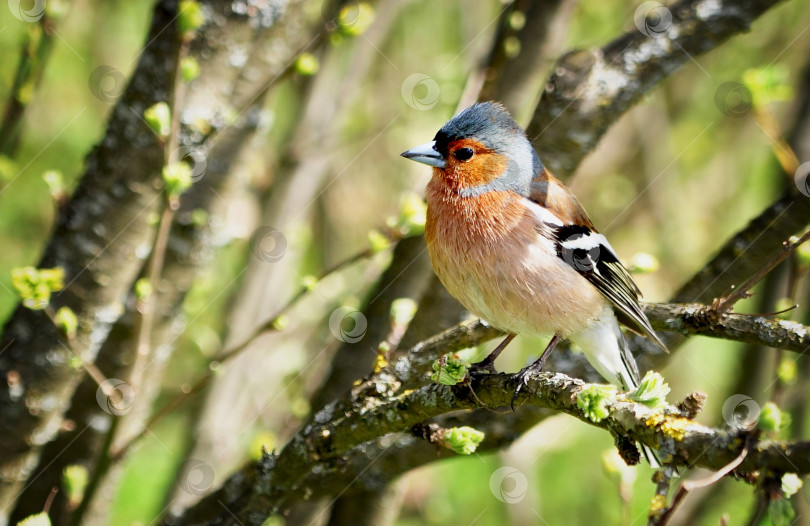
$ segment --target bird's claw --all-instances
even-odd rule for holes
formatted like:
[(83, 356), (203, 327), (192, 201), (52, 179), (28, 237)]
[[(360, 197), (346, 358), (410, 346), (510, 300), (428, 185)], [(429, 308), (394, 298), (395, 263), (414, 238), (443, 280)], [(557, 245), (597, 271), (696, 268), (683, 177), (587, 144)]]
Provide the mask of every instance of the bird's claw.
[(540, 373), (542, 370), (545, 360), (541, 359), (519, 371), (516, 375), (517, 385), (514, 391), (511, 401), (510, 406), (513, 411), (515, 410), (514, 404), (521, 391), (524, 386), (528, 386), (529, 379), (535, 374)]
[(510, 404), (512, 411), (516, 410), (515, 409), (515, 402), (521, 391), (523, 387), (528, 385), (528, 380), (531, 375), (531, 372), (528, 367), (523, 369), (516, 375), (517, 379), (517, 385), (514, 391)]

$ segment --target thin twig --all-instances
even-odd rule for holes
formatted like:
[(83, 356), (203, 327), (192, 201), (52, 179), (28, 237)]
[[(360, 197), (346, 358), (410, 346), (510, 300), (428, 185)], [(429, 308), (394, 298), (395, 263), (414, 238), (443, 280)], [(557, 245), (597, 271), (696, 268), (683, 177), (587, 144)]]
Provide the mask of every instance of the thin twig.
[[(157, 299), (171, 228), (179, 203), (177, 197), (166, 194), (146, 274), (147, 279), (152, 290), (136, 311), (136, 353), (129, 380), (130, 387), (138, 394), (151, 352), (151, 337), (158, 303)], [(179, 161), (177, 154), (180, 130), (180, 110), (183, 95), (178, 87), (182, 85), (181, 72), (181, 61), (188, 53), (189, 41), (185, 38), (178, 55), (177, 66), (174, 71), (173, 88), (170, 93), (171, 120), (169, 133), (164, 146), (164, 162), (166, 166)]]
[[(257, 338), (268, 331), (277, 331), (277, 321), (301, 300), (313, 288), (305, 285), (297, 292), (270, 318), (254, 330), (244, 341), (232, 348), (219, 352), (209, 363), (209, 370), (203, 375), (186, 391), (178, 393), (171, 399), (147, 421), (140, 432), (124, 443), (110, 451), (110, 463), (113, 464), (123, 458), (131, 447), (146, 435), (149, 429), (186, 401), (204, 389), (213, 377), (217, 366), (232, 359), (246, 349)], [(316, 277), (316, 281), (320, 281), (332, 274), (356, 262), (369, 257), (375, 253), (370, 249), (365, 249), (321, 271)]]
[(111, 396), (115, 390), (109, 386), (106, 376), (103, 373), (94, 363), (84, 360), (78, 350), (76, 349), (75, 338), (61, 329), (56, 319), (56, 315), (52, 307), (49, 305), (43, 309), (47, 316), (60, 333), (64, 336), (67, 343), (66, 347), (80, 363), (82, 367), (96, 384), (100, 387), (106, 396)]
[(157, 306), (157, 295), (166, 253), (166, 249), (171, 228), (175, 214), (175, 209), (167, 203), (162, 212), (149, 266), (147, 270), (147, 278), (152, 290), (142, 302), (141, 308), (136, 310), (137, 314), (136, 325), (137, 329), (134, 361), (129, 379), (129, 385), (138, 394), (145, 373), (151, 352), (151, 337)]
[(684, 481), (680, 486), (670, 506), (663, 512), (655, 518), (650, 519), (649, 526), (662, 526), (666, 525), (676, 509), (681, 503), (687, 495), (691, 491), (709, 486), (717, 482), (730, 473), (740, 465), (748, 455), (749, 449), (748, 442), (750, 439), (750, 434), (745, 446), (738, 457), (721, 469), (702, 479), (690, 480)]
[(755, 285), (766, 275), (789, 256), (796, 248), (810, 238), (810, 231), (806, 231), (796, 242), (785, 241), (782, 245), (782, 249), (758, 271), (742, 284), (726, 296), (715, 301), (712, 307), (712, 311), (717, 315), (722, 315), (729, 311), (736, 302), (744, 298), (750, 297), (749, 291)]
[[(307, 286), (303, 286), (272, 316), (258, 326), (240, 343), (231, 348), (223, 350), (216, 354), (211, 362), (224, 362), (229, 360), (240, 353), (265, 332), (277, 331), (277, 321), (310, 291), (311, 287)], [(356, 262), (370, 257), (375, 252), (369, 248), (361, 251), (321, 271), (315, 278), (316, 281), (320, 281), (331, 274), (351, 265)]]

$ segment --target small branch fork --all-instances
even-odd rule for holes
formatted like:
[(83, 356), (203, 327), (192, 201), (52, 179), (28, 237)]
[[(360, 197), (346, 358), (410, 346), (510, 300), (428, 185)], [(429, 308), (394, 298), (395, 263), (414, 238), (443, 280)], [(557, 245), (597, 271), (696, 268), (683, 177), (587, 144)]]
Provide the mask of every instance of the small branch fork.
[(747, 298), (751, 296), (750, 290), (771, 271), (791, 254), (798, 246), (802, 244), (810, 238), (810, 231), (806, 231), (797, 241), (787, 241), (783, 242), (781, 250), (758, 271), (747, 280), (740, 286), (724, 297), (715, 300), (712, 305), (711, 310), (706, 312), (711, 319), (717, 319), (731, 310), (735, 303), (742, 299)]
[[(691, 491), (704, 488), (714, 484), (740, 466), (749, 453), (750, 434), (746, 441), (746, 445), (738, 456), (732, 461), (709, 476), (701, 479), (687, 480), (682, 482), (675, 495), (670, 506), (656, 513), (652, 511), (648, 522), (648, 526), (665, 526), (669, 521), (677, 508)], [(669, 484), (670, 478), (665, 470), (670, 468), (657, 472), (663, 475), (658, 482), (658, 488), (657, 495), (663, 495), (665, 499)]]

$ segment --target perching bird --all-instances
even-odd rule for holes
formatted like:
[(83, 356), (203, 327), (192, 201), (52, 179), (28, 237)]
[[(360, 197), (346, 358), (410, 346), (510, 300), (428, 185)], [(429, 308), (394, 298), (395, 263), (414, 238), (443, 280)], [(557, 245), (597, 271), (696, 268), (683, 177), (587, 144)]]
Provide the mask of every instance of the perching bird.
[(500, 103), (486, 102), (470, 106), (444, 125), (432, 141), (402, 153), (403, 157), (432, 166), (434, 172), (425, 192), (428, 207), (425, 237), (433, 267), (444, 286), (470, 312), (509, 334), (505, 340), (477, 366), (490, 369), (496, 357), (517, 334), (554, 335), (539, 360), (521, 371), (516, 394), (532, 373), (540, 371), (547, 356), (561, 339), (568, 339), (582, 349), (591, 365), (607, 380), (627, 391), (638, 386), (639, 371), (619, 326), (619, 322), (665, 348), (639, 306), (640, 291), (604, 236), (598, 233), (575, 196), (545, 168), (522, 129)]

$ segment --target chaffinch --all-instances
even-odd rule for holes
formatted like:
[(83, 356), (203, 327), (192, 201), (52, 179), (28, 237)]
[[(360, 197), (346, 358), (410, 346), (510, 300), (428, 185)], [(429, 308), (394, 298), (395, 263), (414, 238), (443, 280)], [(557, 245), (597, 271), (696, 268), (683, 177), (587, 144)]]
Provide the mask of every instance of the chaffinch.
[(546, 169), (522, 129), (500, 103), (486, 102), (470, 106), (444, 125), (432, 141), (402, 153), (404, 157), (434, 167), (426, 193), (428, 209), (425, 236), (433, 268), (444, 286), (470, 312), (509, 334), (505, 340), (477, 367), (493, 370), (494, 359), (517, 334), (554, 335), (539, 359), (521, 372), (516, 394), (532, 374), (541, 370), (546, 358), (561, 339), (567, 338), (583, 350), (590, 364), (607, 380), (625, 390), (635, 389), (639, 381), (638, 368), (619, 327), (619, 322), (664, 347), (639, 305), (640, 291), (603, 234), (599, 234), (575, 196)]

